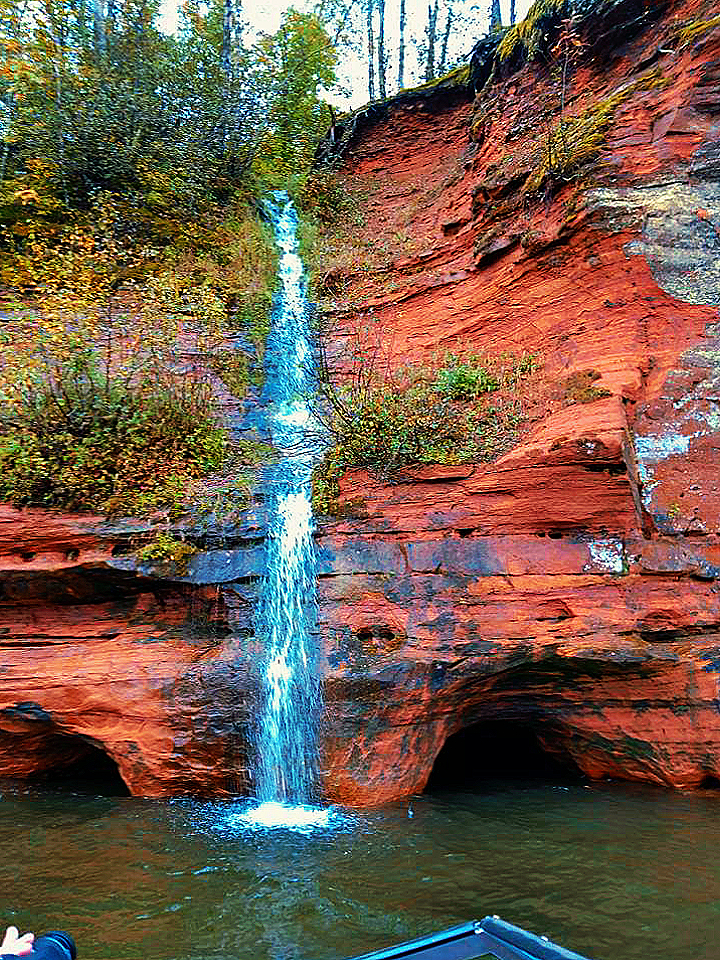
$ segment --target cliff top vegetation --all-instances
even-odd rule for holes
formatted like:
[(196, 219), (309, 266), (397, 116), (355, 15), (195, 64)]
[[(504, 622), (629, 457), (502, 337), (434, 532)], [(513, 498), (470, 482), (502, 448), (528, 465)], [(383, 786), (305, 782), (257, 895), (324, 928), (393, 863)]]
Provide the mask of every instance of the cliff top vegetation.
[(335, 83), (336, 50), (316, 16), (290, 9), (277, 32), (244, 44), (238, 20), (227, 17), (227, 4), (186, 5), (179, 34), (167, 37), (158, 27), (158, 5), (150, 0), (127, 0), (89, 5), (47, 0), (30, 6), (0, 0), (0, 345), (0, 497), (17, 503), (111, 512), (181, 511), (192, 481), (214, 476), (214, 487), (254, 466), (262, 446), (251, 438), (231, 442), (216, 400), (236, 407), (262, 376), (262, 357), (275, 277), (275, 251), (260, 211), (259, 196), (304, 175), (328, 115), (319, 93)]

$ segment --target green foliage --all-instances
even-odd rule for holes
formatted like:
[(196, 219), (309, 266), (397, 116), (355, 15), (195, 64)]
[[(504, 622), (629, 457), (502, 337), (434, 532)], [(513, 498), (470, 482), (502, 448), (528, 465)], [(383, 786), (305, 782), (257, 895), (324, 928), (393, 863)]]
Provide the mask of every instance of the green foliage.
[(318, 98), (321, 89), (334, 83), (335, 51), (320, 23), (311, 15), (289, 10), (278, 33), (246, 48), (234, 38), (229, 64), (223, 57), (222, 5), (215, 0), (204, 17), (193, 3), (185, 8), (185, 25), (179, 36), (167, 37), (155, 27), (158, 4), (142, 0), (117, 4), (111, 17), (101, 22), (103, 5), (76, 4), (68, 0), (38, 0), (25, 15), (21, 5), (0, 0), (0, 13), (6, 32), (0, 43), (0, 218), (5, 226), (0, 236), (0, 280), (12, 286), (33, 288), (52, 271), (37, 268), (65, 244), (71, 230), (80, 231), (82, 243), (91, 245), (115, 286), (153, 272), (158, 262), (188, 250), (214, 250), (217, 263), (228, 244), (222, 209), (247, 204), (269, 185), (283, 185), (290, 174), (309, 168), (317, 137), (329, 120)]
[(328, 109), (319, 99), (320, 90), (330, 88), (336, 83), (335, 69), (338, 54), (323, 25), (316, 16), (289, 8), (280, 27), (274, 35), (262, 37), (257, 46), (257, 58), (260, 71), (260, 80), (269, 102), (265, 127), (253, 167), (262, 179), (272, 185), (284, 185), (290, 175), (310, 168), (317, 143), (329, 125), (330, 117)]
[(455, 464), (493, 460), (516, 442), (524, 413), (524, 390), (537, 373), (538, 363), (536, 357), (486, 359), (481, 357), (448, 355), (441, 364), (431, 367), (408, 367), (391, 378), (359, 377), (353, 383), (333, 388), (326, 384), (323, 391), (326, 414), (321, 414), (335, 443), (315, 473), (314, 502), (317, 512), (333, 512), (337, 497), (339, 477), (349, 468), (363, 467), (386, 479), (398, 479), (407, 467), (428, 464)]
[(476, 398), (485, 393), (493, 392), (499, 388), (500, 383), (496, 376), (485, 366), (472, 359), (462, 359), (452, 356), (447, 358), (445, 365), (438, 370), (434, 384), (437, 391), (443, 396), (453, 400), (470, 400)]
[(241, 399), (245, 397), (250, 380), (249, 365), (247, 354), (238, 352), (225, 351), (211, 355), (209, 359), (209, 364), (212, 369), (222, 381), (227, 388), (236, 398)]
[(0, 412), (0, 498), (21, 505), (51, 506), (114, 513), (178, 507), (189, 480), (211, 474), (221, 468), (227, 454), (227, 434), (214, 422), (211, 396), (205, 383), (192, 377), (171, 377), (160, 372), (140, 378), (115, 363), (115, 370), (93, 347), (79, 341), (63, 343), (58, 355), (15, 369), (22, 379), (4, 387)]
[(263, 112), (253, 82), (254, 65), (249, 62), (244, 82), (223, 76), (216, 53), (199, 37), (166, 37), (152, 26), (152, 11), (146, 7), (142, 24), (122, 5), (102, 48), (91, 40), (82, 7), (43, 1), (34, 14), (15, 23), (14, 65), (23, 68), (18, 82), (6, 88), (13, 107), (13, 125), (6, 143), (8, 170), (23, 170), (30, 159), (54, 164), (56, 192), (67, 205), (84, 206), (101, 190), (153, 197), (144, 180), (158, 172), (167, 177), (176, 202), (187, 207), (210, 194), (220, 197), (234, 179), (248, 169), (254, 153), (255, 127)]
[(348, 191), (347, 186), (337, 172), (326, 168), (312, 171), (302, 179), (294, 193), (296, 203), (301, 213), (327, 224), (348, 216), (354, 208), (356, 201)]
[(246, 467), (256, 467), (269, 462), (277, 456), (277, 451), (272, 445), (259, 439), (256, 434), (251, 432), (237, 439), (233, 449), (234, 462)]
[(336, 515), (338, 511), (339, 481), (346, 469), (343, 448), (338, 444), (326, 453), (321, 463), (315, 467), (313, 472), (312, 493), (312, 507), (314, 515)]
[(38, 478), (46, 468), (46, 462), (37, 439), (32, 432), (18, 429), (6, 434), (0, 434), (0, 495), (5, 499), (10, 499), (19, 504), (33, 503)]
[(157, 0), (124, 0), (112, 5), (43, 0), (29, 5), (0, 0), (0, 222), (0, 282), (16, 303), (14, 318), (0, 328), (0, 497), (16, 503), (120, 513), (183, 513), (189, 496), (203, 502), (212, 515), (246, 498), (246, 477), (271, 452), (253, 438), (242, 438), (229, 449), (225, 431), (217, 424), (208, 379), (212, 370), (240, 400), (251, 383), (259, 383), (276, 273), (276, 251), (258, 212), (258, 197), (267, 187), (308, 172), (316, 134), (327, 121), (318, 93), (334, 81), (334, 51), (317, 19), (289, 10), (279, 32), (248, 47), (236, 28), (227, 47), (222, 2), (185, 5), (181, 34), (168, 38), (157, 29)]
[(197, 547), (185, 541), (176, 539), (167, 533), (158, 532), (153, 540), (137, 552), (137, 560), (142, 563), (153, 564), (158, 564), (165, 568), (171, 568), (178, 575), (182, 576), (187, 575), (189, 560), (197, 551)]

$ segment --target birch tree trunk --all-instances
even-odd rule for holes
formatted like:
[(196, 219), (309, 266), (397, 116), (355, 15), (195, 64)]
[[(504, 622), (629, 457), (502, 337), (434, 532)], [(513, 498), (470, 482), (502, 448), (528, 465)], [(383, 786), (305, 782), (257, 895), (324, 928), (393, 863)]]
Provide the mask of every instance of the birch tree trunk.
[(510, 0), (510, 10), (509, 19), (510, 25), (514, 25), (516, 21), (516, 0)]
[(103, 0), (92, 0), (93, 34), (95, 59), (99, 62), (104, 56), (106, 52), (105, 17), (103, 7)]
[(490, 15), (490, 31), (495, 32), (502, 27), (502, 21), (500, 4), (500, 0), (492, 0), (489, 13)]
[(240, 26), (240, 5), (234, 0), (224, 0), (223, 7), (223, 31), (221, 55), (221, 67), (226, 77), (230, 78), (233, 72), (232, 53), (234, 46), (239, 42)]
[[(433, 4), (428, 3), (428, 23), (426, 29), (427, 44), (426, 55), (425, 75), (424, 80), (428, 82), (435, 78), (435, 47), (437, 27), (437, 21), (439, 5), (439, 0), (434, 0)], [(499, 0), (494, 1), (499, 3)]]
[(448, 45), (453, 23), (454, 14), (452, 0), (447, 3), (447, 16), (438, 68), (438, 74), (441, 75), (446, 71)]
[(399, 25), (398, 67), (398, 89), (402, 89), (404, 84), (405, 39), (406, 11), (406, 0), (400, 0)]
[(367, 42), (368, 66), (368, 92), (370, 101), (375, 100), (375, 49), (373, 23), (374, 0), (366, 0), (366, 20)]
[(385, 41), (385, 0), (377, 0), (379, 15), (378, 50), (378, 68), (379, 94), (381, 99), (386, 99), (386, 64)]
[(342, 9), (342, 11), (335, 21), (335, 28), (333, 36), (333, 41), (334, 45), (338, 45), (348, 24), (350, 21), (355, 8), (354, 0), (347, 0)]
[[(55, 105), (57, 117), (61, 117), (64, 104), (63, 77), (65, 72), (66, 25), (63, 19), (61, 10), (59, 17), (53, 0), (44, 0), (43, 9), (46, 19), (46, 24), (52, 45), (51, 62), (55, 85)], [(65, 201), (68, 202), (65, 155), (61, 126), (59, 123), (56, 130), (57, 149), (60, 160), (60, 176)]]

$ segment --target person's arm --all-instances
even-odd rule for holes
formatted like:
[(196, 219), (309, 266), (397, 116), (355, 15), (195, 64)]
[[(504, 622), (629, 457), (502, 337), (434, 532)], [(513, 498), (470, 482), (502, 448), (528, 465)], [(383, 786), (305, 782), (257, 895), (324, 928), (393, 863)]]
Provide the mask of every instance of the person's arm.
[(8, 926), (5, 932), (4, 937), (0, 946), (0, 956), (26, 956), (32, 953), (34, 937), (34, 933), (26, 933), (20, 936), (17, 927), (13, 926)]

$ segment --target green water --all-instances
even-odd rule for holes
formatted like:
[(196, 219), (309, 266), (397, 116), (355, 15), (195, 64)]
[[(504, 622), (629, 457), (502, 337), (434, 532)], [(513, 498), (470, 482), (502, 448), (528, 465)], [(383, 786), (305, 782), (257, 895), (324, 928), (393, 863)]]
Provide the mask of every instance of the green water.
[(476, 793), (446, 793), (367, 812), (335, 811), (329, 827), (307, 834), (283, 830), (250, 830), (236, 820), (247, 803), (154, 802), (58, 794), (3, 793), (0, 805), (2, 919), (26, 929), (66, 928), (76, 936), (82, 958), (194, 958), (330, 960), (378, 948), (492, 912), (599, 960), (716, 960), (720, 953), (720, 859), (717, 854), (720, 793), (683, 793), (609, 785), (588, 787), (497, 782)]

